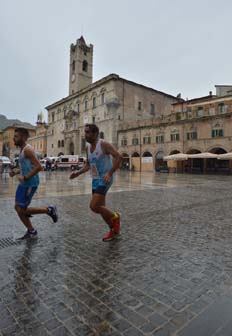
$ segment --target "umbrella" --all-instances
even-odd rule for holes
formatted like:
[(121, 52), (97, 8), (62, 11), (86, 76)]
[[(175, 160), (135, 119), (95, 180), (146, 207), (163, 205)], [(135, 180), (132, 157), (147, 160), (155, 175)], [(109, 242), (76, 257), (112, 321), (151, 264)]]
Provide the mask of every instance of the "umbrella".
[(219, 155), (207, 152), (202, 152), (204, 153), (190, 154), (187, 156), (190, 158), (200, 158), (204, 159), (217, 158), (218, 156)]
[(175, 154), (169, 155), (164, 157), (163, 160), (168, 161), (168, 160), (172, 160), (179, 161), (186, 160), (188, 159), (188, 155), (186, 154), (180, 153)]
[(227, 152), (229, 153), (219, 154), (217, 158), (220, 160), (232, 160), (232, 152)]

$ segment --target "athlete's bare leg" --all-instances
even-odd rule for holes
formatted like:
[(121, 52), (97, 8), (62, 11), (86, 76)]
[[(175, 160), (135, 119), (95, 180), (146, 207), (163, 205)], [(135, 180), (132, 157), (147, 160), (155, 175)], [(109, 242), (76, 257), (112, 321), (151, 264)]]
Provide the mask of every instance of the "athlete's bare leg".
[(115, 213), (111, 210), (106, 207), (105, 204), (105, 195), (98, 194), (94, 193), (91, 200), (90, 205), (91, 210), (96, 213), (100, 214), (104, 220), (109, 226), (111, 229), (113, 226), (112, 221), (112, 217), (113, 219)]
[(43, 214), (47, 214), (49, 213), (49, 209), (48, 207), (40, 208), (31, 208), (33, 207), (27, 208), (20, 208), (18, 204), (16, 202), (15, 207), (15, 209), (19, 217), (28, 230), (32, 230), (34, 229), (29, 217), (30, 215)]
[(34, 229), (29, 217), (28, 216), (26, 213), (26, 209), (20, 208), (18, 204), (16, 204), (15, 207), (15, 209), (19, 217), (22, 222), (26, 227), (28, 230), (32, 230)]

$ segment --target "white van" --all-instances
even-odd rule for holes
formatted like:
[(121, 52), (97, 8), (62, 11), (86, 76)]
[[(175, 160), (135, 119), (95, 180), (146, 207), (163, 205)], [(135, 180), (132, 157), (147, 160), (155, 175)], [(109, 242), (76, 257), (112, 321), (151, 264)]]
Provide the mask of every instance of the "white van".
[(79, 156), (77, 155), (63, 155), (59, 157), (58, 158), (55, 163), (57, 169), (68, 169), (66, 168), (73, 170), (78, 169), (79, 161)]

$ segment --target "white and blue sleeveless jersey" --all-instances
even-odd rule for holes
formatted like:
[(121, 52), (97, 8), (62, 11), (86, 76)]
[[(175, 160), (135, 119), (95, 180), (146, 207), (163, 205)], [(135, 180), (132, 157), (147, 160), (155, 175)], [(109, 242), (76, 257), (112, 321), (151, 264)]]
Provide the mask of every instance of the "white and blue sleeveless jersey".
[(112, 160), (111, 155), (103, 153), (102, 147), (102, 143), (105, 141), (101, 139), (99, 139), (96, 145), (96, 147), (93, 153), (90, 152), (91, 145), (87, 143), (87, 149), (88, 161), (90, 166), (93, 182), (93, 187), (98, 186), (104, 186), (108, 184), (104, 182), (103, 178), (106, 173), (112, 168)]
[[(24, 152), (26, 148), (30, 148), (33, 152), (34, 151), (32, 147), (28, 143), (23, 149), (19, 155), (19, 166), (21, 171), (21, 175), (23, 176), (27, 176), (34, 168), (34, 166), (31, 161), (31, 160), (25, 157)], [(39, 177), (38, 173), (28, 180), (24, 182), (21, 182), (20, 184), (27, 187), (37, 187), (39, 184)]]

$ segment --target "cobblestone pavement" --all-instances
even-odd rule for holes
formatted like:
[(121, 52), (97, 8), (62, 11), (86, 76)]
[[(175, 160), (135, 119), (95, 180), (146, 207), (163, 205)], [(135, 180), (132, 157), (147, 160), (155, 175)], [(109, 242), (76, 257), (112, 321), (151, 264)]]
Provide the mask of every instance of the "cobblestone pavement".
[[(1, 229), (0, 250), (0, 335), (38, 335), (63, 336), (68, 335), (135, 336), (145, 335), (166, 336), (170, 335), (183, 336), (232, 336), (232, 224), (231, 219), (232, 177), (212, 177), (176, 176), (156, 177), (147, 175), (146, 181), (140, 184), (136, 173), (134, 182), (128, 181), (126, 175), (122, 176), (108, 197), (108, 205), (122, 213), (123, 223), (122, 233), (119, 239), (111, 242), (104, 243), (100, 240), (107, 230), (100, 217), (92, 213), (88, 207), (90, 194), (75, 195), (67, 196), (68, 192), (67, 185), (63, 194), (58, 190), (56, 195), (49, 181), (42, 182), (41, 191), (33, 203), (34, 207), (54, 202), (59, 208), (60, 217), (58, 224), (53, 224), (47, 215), (33, 217), (33, 222), (39, 232), (39, 239), (13, 245), (12, 234), (22, 234), (23, 229), (14, 211), (12, 194), (8, 190), (14, 191), (16, 184), (4, 181), (0, 182), (0, 225)], [(3, 238), (9, 238), (8, 243), (3, 244)], [(54, 179), (58, 181), (60, 175), (54, 175)], [(169, 184), (163, 181), (169, 178)], [(46, 184), (47, 193), (43, 192)]]

